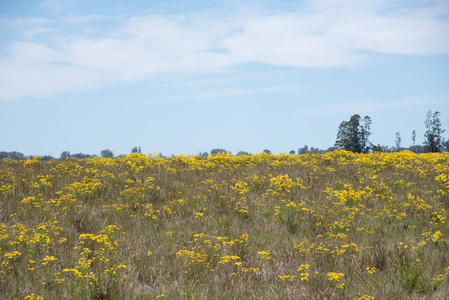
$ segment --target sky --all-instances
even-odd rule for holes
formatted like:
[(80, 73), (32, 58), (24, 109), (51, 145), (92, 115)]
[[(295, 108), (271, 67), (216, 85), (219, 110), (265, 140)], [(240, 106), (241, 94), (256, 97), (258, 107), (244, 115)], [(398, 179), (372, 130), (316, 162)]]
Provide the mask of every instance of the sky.
[(0, 151), (18, 151), (28, 155), (51, 155), (58, 158), (62, 151), (100, 155), (101, 150), (110, 149), (116, 155), (130, 153), (133, 147), (141, 147), (143, 153), (196, 154), (218, 148), (236, 153), (240, 151), (255, 153), (268, 149), (274, 153), (296, 151), (304, 146), (326, 149), (334, 145), (340, 123), (349, 120), (352, 115), (369, 116), (372, 121), (370, 141), (374, 144), (395, 146), (396, 132), (401, 133), (402, 147), (412, 146), (412, 131), (416, 130), (416, 144), (423, 144), (427, 111), (440, 111), (446, 141), (449, 136), (449, 0), (264, 0), (260, 1), (210, 0), (135, 0), (0, 0)]

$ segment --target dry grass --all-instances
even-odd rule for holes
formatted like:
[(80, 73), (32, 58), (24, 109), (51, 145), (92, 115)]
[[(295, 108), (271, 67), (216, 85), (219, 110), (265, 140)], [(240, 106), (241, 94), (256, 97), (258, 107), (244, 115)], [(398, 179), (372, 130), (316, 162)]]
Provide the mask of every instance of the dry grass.
[(91, 159), (42, 162), (38, 160), (16, 161), (4, 159), (0, 161), (0, 294), (7, 299), (87, 299), (255, 299), (449, 299), (449, 247), (446, 241), (449, 231), (446, 221), (449, 204), (449, 154), (414, 154), (410, 152), (360, 155), (342, 151), (319, 155), (273, 155), (263, 154), (248, 156), (216, 155), (206, 159), (195, 156), (179, 156), (166, 159), (135, 154), (116, 159), (95, 158)]

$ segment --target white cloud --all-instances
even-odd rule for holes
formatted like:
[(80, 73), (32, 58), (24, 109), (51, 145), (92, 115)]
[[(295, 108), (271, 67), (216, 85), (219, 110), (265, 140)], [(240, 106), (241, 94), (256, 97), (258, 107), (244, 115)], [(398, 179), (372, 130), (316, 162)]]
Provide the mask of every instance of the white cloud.
[(203, 99), (219, 97), (228, 97), (242, 95), (248, 95), (255, 94), (268, 93), (288, 90), (297, 89), (297, 86), (267, 86), (269, 87), (258, 88), (236, 89), (229, 89), (221, 90), (223, 89), (213, 90), (208, 90), (201, 92), (194, 96), (194, 98), (199, 99)]
[(51, 23), (51, 21), (47, 19), (39, 18), (20, 18), (11, 19), (3, 16), (1, 17), (0, 18), (0, 25), (4, 26), (15, 27), (39, 26), (46, 25), (50, 23)]
[(14, 54), (14, 58), (17, 63), (21, 64), (25, 64), (30, 63), (30, 64), (37, 63), (48, 63), (57, 62), (63, 60), (63, 55), (59, 54), (59, 52), (47, 46), (42, 45), (37, 43), (29, 42), (17, 42), (11, 45), (11, 50)]
[[(26, 96), (45, 96), (64, 91), (102, 86), (117, 80), (130, 81), (144, 80), (163, 72), (207, 73), (224, 71), (229, 67), (250, 62), (297, 68), (322, 68), (359, 65), (363, 63), (368, 53), (427, 55), (449, 53), (449, 41), (446, 36), (449, 25), (446, 6), (437, 1), (423, 9), (401, 6), (399, 2), (382, 0), (368, 1), (345, 0), (336, 2), (329, 0), (316, 0), (296, 11), (284, 12), (267, 10), (246, 14), (207, 13), (130, 17), (120, 16), (119, 26), (104, 33), (104, 29), (95, 32), (95, 38), (85, 36), (85, 31), (77, 33), (64, 31), (64, 24), (82, 23), (88, 26), (89, 22), (112, 17), (103, 15), (80, 15), (54, 20), (31, 19), (15, 20), (14, 24), (22, 24), (23, 41), (9, 44), (9, 54), (0, 58), (4, 62), (0, 71), (1, 98), (14, 98)], [(58, 1), (48, 0), (43, 3), (59, 10), (75, 5), (74, 1)], [(0, 25), (6, 23), (2, 18)], [(38, 43), (37, 38), (44, 38)]]
[(116, 19), (118, 17), (116, 16), (100, 14), (88, 14), (86, 15), (76, 15), (64, 16), (61, 21), (63, 22), (80, 24), (81, 23), (85, 23), (93, 21), (106, 20)]
[(259, 88), (254, 88), (232, 89), (211, 89), (191, 94), (192, 95), (172, 96), (160, 97), (152, 99), (148, 101), (143, 101), (134, 104), (144, 104), (150, 102), (154, 103), (161, 102), (176, 102), (183, 101), (198, 100), (225, 97), (233, 97), (241, 95), (246, 95), (263, 94), (289, 90), (298, 89), (298, 86), (287, 86), (276, 85)]
[[(42, 64), (36, 65), (28, 63), (4, 61), (0, 60), (2, 67), (0, 74), (0, 99), (6, 99), (26, 97), (47, 97), (52, 95), (70, 90), (74, 90), (83, 89), (83, 90), (97, 88), (103, 86), (106, 82), (104, 74), (100, 72), (87, 69), (78, 66), (68, 65)], [(7, 69), (7, 72), (2, 71)]]
[(423, 106), (427, 107), (430, 105), (445, 104), (449, 104), (449, 98), (433, 97), (421, 97), (419, 98), (410, 98), (392, 101), (364, 101), (350, 102), (331, 104), (321, 105), (308, 109), (303, 109), (299, 110), (299, 113), (310, 116), (328, 116), (346, 114), (344, 115), (353, 114), (367, 114), (382, 111), (388, 111), (402, 109), (405, 107), (409, 108)]
[(53, 28), (49, 27), (34, 27), (24, 31), (24, 33), (23, 33), (26, 38), (31, 38), (37, 35), (47, 33), (54, 30)]
[(186, 23), (167, 19), (166, 18), (149, 16), (150, 17), (131, 18), (123, 28), (113, 33), (110, 37), (102, 39), (79, 39), (71, 40), (67, 45), (68, 60), (74, 64), (110, 72), (118, 79), (125, 80), (139, 80), (156, 73), (161, 72), (213, 72), (233, 64), (237, 61), (228, 54), (213, 52), (215, 33), (200, 28), (195, 24)]
[(335, 1), (317, 1), (315, 6), (306, 14), (302, 13), (280, 14), (272, 16), (262, 16), (254, 18), (246, 22), (241, 33), (226, 38), (223, 42), (233, 55), (244, 61), (252, 61), (291, 67), (325, 67), (344, 66), (360, 64), (364, 58), (360, 53), (364, 51), (376, 53), (425, 55), (449, 53), (449, 41), (445, 36), (449, 28), (448, 18), (439, 19), (440, 11), (434, 9), (405, 11), (401, 10), (395, 14), (391, 12), (380, 15), (377, 11), (385, 1), (374, 1), (367, 5), (365, 1), (342, 1), (343, 5)]
[(331, 27), (330, 34), (350, 47), (355, 50), (365, 50), (377, 53), (427, 55), (449, 53), (449, 41), (443, 37), (447, 31), (449, 24), (447, 20), (442, 20), (425, 17), (417, 13), (397, 18), (387, 17), (365, 14), (354, 14), (350, 18), (341, 20), (335, 25)]
[(223, 42), (224, 47), (230, 50), (231, 54), (243, 61), (248, 62), (257, 62), (290, 67), (332, 67), (346, 65), (353, 65), (359, 63), (360, 57), (351, 52), (349, 48), (345, 48), (338, 40), (326, 33), (327, 29), (318, 18), (306, 16), (301, 17), (296, 15), (275, 15), (277, 16), (261, 17), (250, 21), (245, 24), (243, 32), (239, 34), (225, 38)]
[(47, 97), (62, 92), (72, 90), (97, 88), (113, 81), (105, 72), (82, 67), (66, 63), (64, 54), (46, 46), (33, 43), (22, 42), (13, 44), (12, 49), (14, 56), (7, 59), (0, 59), (0, 64), (2, 67), (0, 70), (0, 99), (6, 99), (26, 97)]

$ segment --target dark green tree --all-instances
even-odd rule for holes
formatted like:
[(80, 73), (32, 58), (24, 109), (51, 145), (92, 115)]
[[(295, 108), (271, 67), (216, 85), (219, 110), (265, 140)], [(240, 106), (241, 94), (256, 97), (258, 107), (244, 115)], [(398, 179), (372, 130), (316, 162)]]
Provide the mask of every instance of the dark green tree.
[(0, 154), (0, 159), (7, 158), (9, 157), (9, 153), (5, 151), (1, 151)]
[(382, 145), (381, 148), (381, 152), (386, 153), (390, 153), (394, 151), (394, 148), (391, 148), (387, 145)]
[(138, 147), (133, 147), (131, 151), (131, 153), (141, 153), (141, 147), (140, 146)]
[(379, 144), (377, 146), (375, 145), (372, 146), (372, 151), (375, 152), (383, 152), (382, 146)]
[(444, 151), (444, 147), (445, 143), (442, 134), (446, 131), (441, 128), (441, 122), (440, 118), (441, 114), (438, 111), (432, 114), (432, 111), (429, 110), (427, 113), (427, 117), (425, 121), (426, 128), (425, 137), (424, 148), (425, 146), (425, 152), (440, 152)]
[(70, 157), (70, 152), (68, 151), (63, 151), (60, 156), (60, 160), (64, 160)]
[(81, 153), (77, 153), (70, 156), (77, 159), (79, 159), (90, 158), (91, 156), (92, 155)]
[(21, 153), (16, 151), (13, 151), (8, 153), (8, 158), (16, 160), (20, 160), (26, 158), (23, 156), (25, 155)]
[(48, 161), (54, 159), (54, 157), (47, 155), (43, 155), (45, 156), (41, 156), (40, 155), (39, 160), (44, 161)]
[(243, 155), (252, 155), (248, 152), (244, 151), (240, 151), (239, 152), (238, 151), (236, 155), (238, 156)]
[(263, 152), (269, 154), (273, 153), (268, 149), (264, 149)]
[(298, 152), (298, 155), (307, 153), (308, 151), (309, 150), (307, 145), (306, 144), (303, 148), (299, 148), (297, 154)]
[(227, 153), (229, 152), (224, 149), (220, 149), (216, 148), (214, 150), (213, 148), (210, 152), (211, 155), (215, 155), (219, 153)]
[(113, 158), (114, 156), (113, 152), (111, 150), (107, 149), (103, 150), (100, 153), (100, 155), (104, 158)]
[(369, 138), (370, 134), (371, 136), (370, 127), (372, 122), (370, 117), (366, 116), (362, 119), (358, 114), (352, 115), (349, 121), (344, 121), (340, 124), (335, 145), (336, 147), (350, 151), (358, 153), (366, 153), (370, 150)]
[(321, 151), (318, 146), (317, 148), (311, 147), (309, 152), (316, 153), (320, 153)]

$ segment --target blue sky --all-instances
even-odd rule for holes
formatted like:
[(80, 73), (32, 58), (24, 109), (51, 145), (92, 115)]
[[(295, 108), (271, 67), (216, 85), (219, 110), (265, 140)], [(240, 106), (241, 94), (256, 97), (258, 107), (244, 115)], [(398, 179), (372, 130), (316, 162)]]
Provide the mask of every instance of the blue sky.
[(0, 6), (0, 151), (18, 151), (28, 155), (52, 155), (58, 158), (61, 152), (98, 154), (104, 149), (111, 149), (116, 155), (129, 153), (134, 146), (141, 146), (143, 152), (170, 154), (208, 152), (214, 148), (224, 148), (235, 153), (242, 150), (254, 153), (268, 149), (275, 153), (295, 150), (306, 145), (326, 149), (334, 145), (339, 124), (354, 114), (371, 116), (373, 133), (369, 140), (375, 144), (394, 146), (396, 132), (401, 132), (403, 146), (410, 146), (412, 131), (417, 130), (417, 144), (423, 143), (427, 110), (441, 111), (446, 140), (449, 134), (449, 2), (445, 0), (400, 0), (232, 1), (203, 1), (45, 0), (13, 1), (1, 0)]

